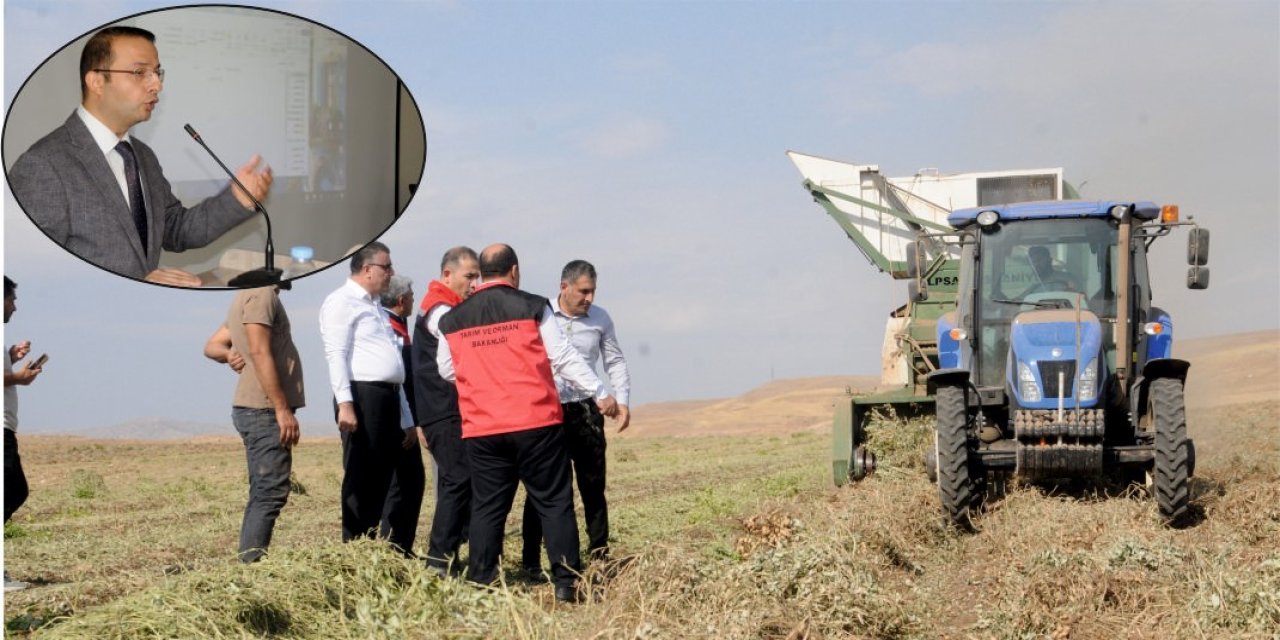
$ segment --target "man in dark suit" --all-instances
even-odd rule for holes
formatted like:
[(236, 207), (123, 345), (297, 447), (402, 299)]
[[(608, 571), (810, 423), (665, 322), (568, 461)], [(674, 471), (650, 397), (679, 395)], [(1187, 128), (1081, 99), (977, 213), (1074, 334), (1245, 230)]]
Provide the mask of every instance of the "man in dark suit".
[[(200, 286), (199, 278), (178, 269), (159, 269), (160, 250), (182, 251), (207, 245), (253, 214), (251, 198), (231, 186), (191, 208), (186, 208), (173, 194), (153, 150), (128, 134), (131, 127), (149, 119), (158, 102), (164, 78), (152, 32), (133, 27), (113, 26), (98, 32), (85, 44), (80, 61), (82, 104), (67, 121), (21, 155), (8, 174), (15, 197), (34, 222), (57, 243), (88, 262), (128, 277), (177, 286)], [(265, 199), (273, 179), (269, 167), (257, 168), (262, 159), (256, 155), (235, 174), (256, 199)]]

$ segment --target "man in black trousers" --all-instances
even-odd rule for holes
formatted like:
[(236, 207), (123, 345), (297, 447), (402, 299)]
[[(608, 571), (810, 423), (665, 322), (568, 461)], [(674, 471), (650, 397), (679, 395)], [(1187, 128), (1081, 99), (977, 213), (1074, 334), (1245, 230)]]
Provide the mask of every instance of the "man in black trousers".
[(592, 392), (597, 403), (611, 401), (605, 387), (570, 344), (555, 321), (547, 299), (518, 290), (520, 275), (515, 251), (504, 243), (487, 247), (480, 255), (479, 266), (484, 283), (467, 299), (441, 318), (440, 329), (445, 338), (440, 344), (436, 358), (442, 378), (457, 382), (463, 439), (471, 467), (473, 498), (470, 537), (469, 579), (485, 584), (496, 580), (505, 524), (518, 484), (522, 482), (542, 522), (558, 601), (578, 601), (577, 576), (581, 563), (568, 460), (563, 442), (562, 413), (554, 381), (555, 373)]
[(421, 304), (413, 339), (413, 375), (418, 421), (439, 471), (436, 486), (437, 497), (428, 547), (427, 568), (440, 575), (445, 575), (456, 558), (468, 523), (471, 506), (471, 472), (462, 438), (462, 423), (455, 386), (441, 377), (436, 361), (441, 335), (439, 325), (441, 318), (471, 294), (479, 277), (478, 257), (470, 247), (460, 246), (448, 250), (443, 256), (439, 278), (431, 281)]
[[(36, 360), (26, 362), (17, 372), (13, 371), (13, 365), (27, 356), (31, 349), (31, 341), (22, 341), (5, 349), (6, 368), (4, 374), (4, 522), (8, 523), (12, 515), (28, 499), (29, 487), (21, 463), (16, 436), (18, 425), (18, 403), (17, 386), (30, 385), (42, 371), (40, 362)], [(16, 283), (5, 275), (4, 280), (4, 323), (8, 323), (16, 309)], [(4, 571), (4, 588), (6, 592), (24, 589), (29, 586), (26, 582), (13, 579)]]
[[(413, 464), (407, 461), (397, 467), (386, 496), (379, 534), (388, 539), (393, 531), (405, 531), (401, 544), (411, 545), (415, 539), (425, 487), (425, 470), (422, 464)], [(394, 274), (381, 295), (381, 304), (386, 310), (395, 341), (402, 355), (406, 378), (403, 387), (413, 424), (418, 424), (415, 404), (410, 329), (407, 319), (412, 313), (414, 293), (412, 279)], [(402, 446), (421, 457), (419, 443), (423, 441), (421, 431), (415, 428), (407, 432)]]
[[(598, 276), (593, 265), (583, 260), (574, 260), (566, 264), (562, 272), (559, 295), (553, 302), (554, 317), (569, 341), (590, 366), (600, 359), (608, 376), (616, 404), (601, 411), (592, 399), (591, 390), (583, 390), (560, 378), (556, 380), (564, 417), (565, 441), (582, 501), (588, 537), (588, 550), (592, 561), (609, 559), (609, 531), (607, 502), (605, 497), (606, 477), (606, 442), (603, 417), (613, 417), (619, 424), (618, 432), (626, 430), (630, 421), (629, 405), (630, 375), (611, 317), (603, 308), (594, 304)], [(540, 563), (542, 531), (530, 505), (525, 502), (523, 562), (526, 573), (536, 578), (542, 575)]]
[[(344, 473), (342, 485), (342, 540), (377, 535), (392, 477), (422, 477), (422, 463), (413, 422), (404, 391), (405, 367), (385, 310), (380, 303), (380, 294), (387, 288), (394, 270), (387, 245), (374, 241), (352, 255), (350, 279), (325, 299), (320, 311), (320, 326), (331, 386), (335, 399), (337, 424), (342, 437)], [(417, 526), (393, 526), (401, 520), (393, 513), (388, 517), (390, 542), (410, 556)], [(401, 482), (401, 504), (406, 508), (421, 501), (423, 486), (420, 481), (415, 488)], [(415, 475), (409, 465), (419, 466)]]

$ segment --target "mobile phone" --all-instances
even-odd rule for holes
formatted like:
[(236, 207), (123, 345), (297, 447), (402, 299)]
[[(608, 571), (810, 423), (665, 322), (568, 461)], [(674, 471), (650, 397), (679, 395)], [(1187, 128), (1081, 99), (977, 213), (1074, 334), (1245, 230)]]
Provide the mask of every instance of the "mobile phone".
[(32, 363), (31, 368), (39, 368), (43, 366), (48, 359), (48, 353), (43, 354)]

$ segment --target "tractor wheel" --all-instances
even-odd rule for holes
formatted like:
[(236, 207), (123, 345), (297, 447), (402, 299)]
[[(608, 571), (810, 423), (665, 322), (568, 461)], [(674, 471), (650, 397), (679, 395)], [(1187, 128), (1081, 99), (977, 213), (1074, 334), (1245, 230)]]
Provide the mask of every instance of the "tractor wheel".
[(936, 421), (937, 481), (942, 508), (948, 523), (963, 531), (974, 531), (972, 518), (980, 501), (971, 464), (967, 428), (967, 415), (963, 387), (944, 386), (937, 388), (936, 401)]
[(1187, 516), (1189, 509), (1189, 491), (1188, 482), (1191, 466), (1191, 447), (1186, 435), (1183, 382), (1173, 378), (1160, 378), (1151, 383), (1149, 391), (1149, 410), (1153, 419), (1155, 435), (1154, 465), (1152, 475), (1152, 483), (1160, 515), (1166, 524), (1175, 525)]

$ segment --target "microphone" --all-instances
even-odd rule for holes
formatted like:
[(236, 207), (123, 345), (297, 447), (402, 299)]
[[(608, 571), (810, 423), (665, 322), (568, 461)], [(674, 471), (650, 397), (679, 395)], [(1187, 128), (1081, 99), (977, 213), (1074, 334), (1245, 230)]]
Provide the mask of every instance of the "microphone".
[(274, 264), (274, 249), (271, 220), (264, 206), (236, 177), (233, 173), (207, 145), (190, 124), (185, 124), (184, 129), (217, 163), (230, 178), (234, 185), (238, 188), (253, 202), (255, 211), (260, 212), (265, 219), (267, 235), (265, 247), (265, 268), (252, 270), (239, 275), (229, 281), (228, 285), (234, 287), (258, 287), (276, 284), (281, 281), (282, 271), (276, 268)]

